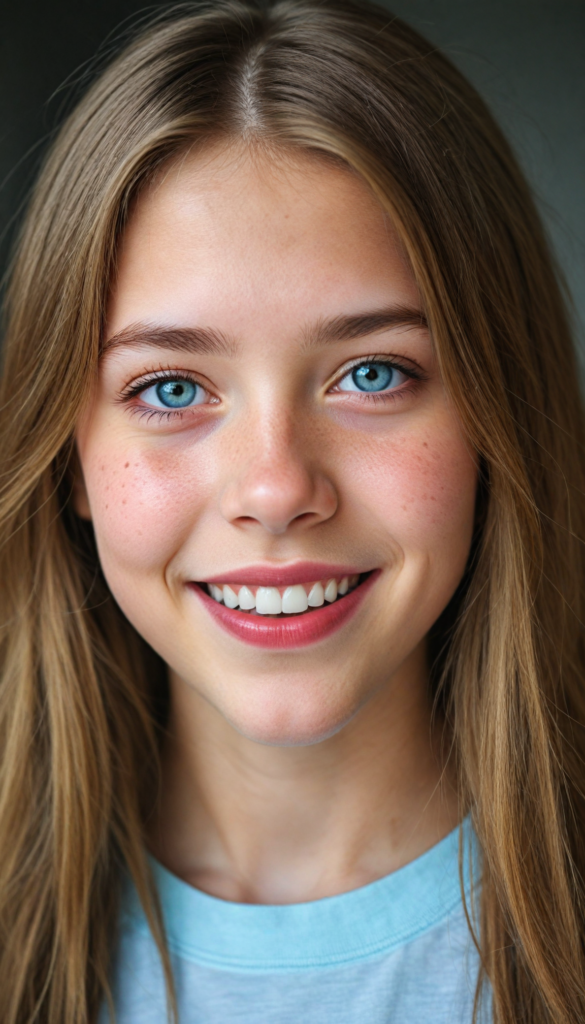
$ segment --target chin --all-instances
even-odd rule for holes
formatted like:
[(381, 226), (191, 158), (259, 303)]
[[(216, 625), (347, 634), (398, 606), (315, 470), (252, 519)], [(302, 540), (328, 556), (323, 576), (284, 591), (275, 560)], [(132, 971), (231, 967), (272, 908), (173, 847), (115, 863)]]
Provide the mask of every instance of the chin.
[(273, 746), (309, 746), (325, 741), (339, 732), (354, 716), (356, 709), (344, 707), (324, 707), (322, 702), (311, 700), (291, 702), (264, 701), (259, 708), (249, 704), (243, 709), (238, 709), (239, 713), (231, 713), (224, 711), (225, 716), (237, 732), (256, 743)]

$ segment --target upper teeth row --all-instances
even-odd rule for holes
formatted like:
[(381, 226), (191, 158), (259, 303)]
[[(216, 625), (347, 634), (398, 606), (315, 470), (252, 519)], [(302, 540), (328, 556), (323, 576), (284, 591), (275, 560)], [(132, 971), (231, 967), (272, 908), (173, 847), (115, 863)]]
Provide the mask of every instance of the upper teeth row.
[(310, 607), (314, 608), (322, 606), (326, 602), (332, 603), (339, 596), (346, 594), (350, 586), (357, 584), (359, 575), (349, 577), (345, 576), (339, 582), (335, 579), (305, 585), (299, 584), (287, 587), (282, 593), (275, 587), (257, 587), (254, 594), (252, 589), (245, 585), (236, 590), (228, 584), (221, 586), (213, 584), (208, 585), (212, 597), (218, 602), (222, 602), (229, 608), (234, 609), (238, 607), (243, 610), (255, 610), (258, 614), (273, 615), (282, 613), (289, 614), (296, 614), (304, 612)]

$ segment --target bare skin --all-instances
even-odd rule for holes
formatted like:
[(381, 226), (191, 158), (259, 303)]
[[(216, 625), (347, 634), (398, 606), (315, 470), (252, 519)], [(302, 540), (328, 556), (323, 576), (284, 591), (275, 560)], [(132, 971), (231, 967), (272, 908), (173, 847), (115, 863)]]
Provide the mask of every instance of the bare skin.
[(412, 662), (393, 677), (393, 688), (384, 688), (338, 733), (317, 745), (277, 748), (254, 744), (239, 736), (205, 701), (194, 701), (188, 689), (175, 684), (172, 726), (166, 747), (160, 811), (151, 834), (153, 850), (160, 860), (191, 885), (217, 896), (238, 902), (287, 904), (329, 896), (362, 886), (406, 864), (445, 835), (457, 822), (457, 805), (448, 775), (440, 781), (440, 752), (431, 748), (429, 707), (420, 698), (427, 671), (421, 651), (420, 686), (413, 686), (416, 668)]
[[(174, 162), (139, 199), (123, 239), (98, 382), (77, 434), (81, 475), (76, 497), (78, 513), (92, 518), (106, 579), (126, 615), (169, 665), (171, 715), (163, 752), (161, 794), (148, 839), (152, 852), (177, 876), (215, 896), (242, 902), (289, 903), (321, 898), (366, 884), (411, 861), (447, 834), (458, 822), (458, 800), (442, 759), (441, 722), (432, 722), (425, 637), (459, 583), (468, 555), (474, 519), (476, 464), (442, 385), (412, 272), (385, 213), (353, 173), (308, 156), (271, 155), (233, 147), (188, 154)], [(376, 572), (374, 583), (349, 621), (330, 636), (292, 650), (267, 650), (227, 634), (193, 593), (197, 583), (253, 565), (286, 566), (319, 560)], [(156, 374), (197, 380), (197, 404), (172, 415), (156, 406)], [(392, 386), (377, 401), (349, 386), (357, 363), (378, 358), (393, 364)], [(353, 334), (339, 330), (340, 318), (391, 309), (409, 314)], [(203, 329), (223, 344), (176, 348), (158, 328)], [(137, 331), (139, 323), (159, 330), (156, 347)]]

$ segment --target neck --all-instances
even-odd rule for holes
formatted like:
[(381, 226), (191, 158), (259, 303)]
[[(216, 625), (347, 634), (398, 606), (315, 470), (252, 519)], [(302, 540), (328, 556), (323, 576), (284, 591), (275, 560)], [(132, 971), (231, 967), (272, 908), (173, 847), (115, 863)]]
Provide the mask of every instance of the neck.
[(148, 841), (152, 852), (169, 870), (196, 887), (218, 897), (239, 902), (286, 904), (321, 898), (360, 887), (408, 863), (446, 835), (459, 819), (456, 793), (441, 759), (441, 725), (432, 721), (424, 661), (421, 656), (403, 667), (335, 736), (308, 747), (265, 746), (242, 736), (208, 703), (178, 677), (171, 677), (171, 713), (163, 751), (161, 796)]

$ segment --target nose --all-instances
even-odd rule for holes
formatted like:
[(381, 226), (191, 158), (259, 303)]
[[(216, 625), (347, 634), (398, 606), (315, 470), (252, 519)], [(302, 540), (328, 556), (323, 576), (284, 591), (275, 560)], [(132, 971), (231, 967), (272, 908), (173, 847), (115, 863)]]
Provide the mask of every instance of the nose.
[(293, 528), (307, 528), (325, 521), (334, 515), (338, 506), (338, 496), (335, 486), (323, 468), (322, 457), (318, 461), (302, 438), (295, 436), (294, 426), (283, 422), (281, 417), (274, 417), (270, 424), (263, 420), (245, 441), (240, 440), (236, 447), (238, 457), (222, 492), (220, 502), (221, 513), (228, 522), (239, 527), (260, 526), (272, 535), (281, 535)]

